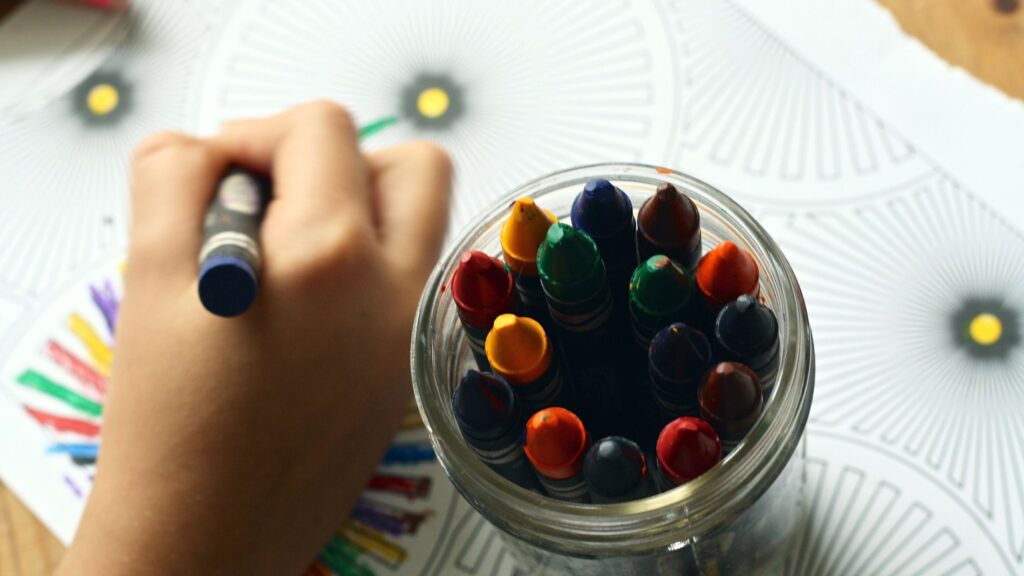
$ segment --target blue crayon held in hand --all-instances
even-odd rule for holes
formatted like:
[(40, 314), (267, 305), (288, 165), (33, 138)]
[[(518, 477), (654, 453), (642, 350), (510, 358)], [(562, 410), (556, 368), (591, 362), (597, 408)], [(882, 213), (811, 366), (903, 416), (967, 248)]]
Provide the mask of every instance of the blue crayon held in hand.
[(262, 257), (259, 242), (259, 229), (272, 193), (269, 179), (236, 167), (229, 170), (221, 180), (205, 216), (203, 241), (199, 256), (200, 265), (198, 286), (199, 298), (205, 308), (213, 314), (224, 317), (233, 317), (243, 314), (256, 298)]
[(516, 400), (510, 385), (501, 377), (468, 369), (456, 388), (452, 398), (453, 411), (460, 430), (470, 447), (485, 464), (510, 481), (526, 489), (539, 490), (538, 480), (524, 454), (523, 445), (524, 420), (521, 406)]

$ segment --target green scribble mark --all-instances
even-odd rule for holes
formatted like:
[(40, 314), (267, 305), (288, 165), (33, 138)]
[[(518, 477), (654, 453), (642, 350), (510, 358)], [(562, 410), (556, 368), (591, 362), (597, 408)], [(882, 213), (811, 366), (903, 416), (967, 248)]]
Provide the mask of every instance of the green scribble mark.
[(33, 370), (27, 370), (16, 379), (20, 384), (39, 391), (62, 401), (80, 412), (97, 417), (102, 414), (102, 405), (76, 393)]
[(362, 139), (368, 138), (382, 131), (398, 121), (398, 116), (391, 116), (389, 117), (381, 118), (364, 126), (359, 129), (359, 138)]
[(376, 576), (375, 572), (363, 563), (358, 560), (360, 552), (352, 544), (336, 535), (320, 554), (320, 559), (327, 567), (340, 576)]

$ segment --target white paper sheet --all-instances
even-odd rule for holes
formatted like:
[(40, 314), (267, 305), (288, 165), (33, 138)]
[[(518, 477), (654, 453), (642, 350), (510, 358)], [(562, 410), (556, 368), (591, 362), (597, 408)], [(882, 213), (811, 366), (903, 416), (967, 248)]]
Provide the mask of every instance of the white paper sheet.
[[(68, 438), (40, 427), (23, 406), (58, 408), (16, 381), (25, 368), (39, 365), (71, 388), (78, 384), (40, 352), (49, 337), (75, 343), (65, 324), (68, 312), (92, 309), (87, 284), (115, 275), (126, 234), (126, 163), (131, 147), (144, 133), (161, 128), (213, 131), (226, 118), (273, 112), (317, 96), (345, 102), (361, 123), (397, 115), (399, 122), (365, 143), (372, 148), (411, 138), (434, 139), (453, 151), (457, 181), (453, 224), (458, 227), (515, 184), (554, 169), (605, 160), (644, 161), (685, 170), (731, 193), (763, 221), (790, 257), (807, 297), (818, 352), (818, 379), (808, 436), (808, 491), (814, 517), (790, 558), (791, 573), (1024, 574), (1024, 238), (1024, 211), (1013, 204), (1024, 182), (1022, 107), (942, 63), (900, 32), (882, 10), (869, 1), (682, 0), (551, 3), (422, 2), (354, 3), (250, 1), (215, 3), (136, 3), (136, 30), (81, 78), (100, 72), (130, 88), (133, 101), (116, 123), (92, 123), (80, 112), (81, 84), (70, 84), (41, 108), (16, 99), (18, 114), (0, 112), (0, 169), (5, 175), (0, 235), (0, 475), (63, 540), (71, 539), (87, 484), (77, 476), (90, 470), (45, 453), (45, 446)], [(416, 532), (387, 539), (405, 552), (397, 566), (363, 552), (359, 562), (377, 574), (514, 574), (512, 559), (494, 532), (452, 489), (437, 464), (383, 467), (384, 472), (431, 479), (430, 494), (415, 499), (368, 493), (367, 498), (419, 514), (432, 510)], [(416, 111), (418, 89), (441, 84), (449, 93), (449, 114), (434, 123)], [(984, 312), (998, 316), (1002, 339), (987, 348), (969, 340), (969, 322)], [(401, 442), (423, 441), (412, 431)]]

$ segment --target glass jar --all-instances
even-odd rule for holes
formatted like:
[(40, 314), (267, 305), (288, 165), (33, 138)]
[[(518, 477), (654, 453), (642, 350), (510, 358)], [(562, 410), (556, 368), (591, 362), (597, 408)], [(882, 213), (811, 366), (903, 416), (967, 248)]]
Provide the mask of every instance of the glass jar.
[[(693, 177), (663, 168), (634, 164), (601, 164), (575, 168), (545, 176), (522, 186), (491, 206), (458, 236), (433, 272), (418, 307), (412, 345), (412, 373), (416, 399), (439, 460), (458, 492), (498, 530), (523, 569), (530, 574), (658, 575), (779, 573), (791, 539), (805, 519), (808, 506), (804, 494), (804, 432), (812, 397), (814, 374), (813, 343), (803, 297), (793, 272), (777, 244), (749, 213), (722, 192)], [(760, 267), (760, 295), (778, 317), (780, 338), (778, 378), (761, 418), (741, 444), (718, 465), (690, 483), (651, 497), (619, 504), (579, 504), (560, 501), (525, 490), (505, 480), (479, 460), (465, 443), (453, 415), (450, 396), (462, 373), (475, 365), (447, 286), (463, 252), (475, 249), (500, 257), (499, 231), (513, 200), (528, 195), (566, 222), (573, 200), (589, 179), (605, 178), (626, 192), (637, 209), (661, 182), (669, 182), (693, 200), (700, 211), (704, 251), (727, 238), (751, 253)]]

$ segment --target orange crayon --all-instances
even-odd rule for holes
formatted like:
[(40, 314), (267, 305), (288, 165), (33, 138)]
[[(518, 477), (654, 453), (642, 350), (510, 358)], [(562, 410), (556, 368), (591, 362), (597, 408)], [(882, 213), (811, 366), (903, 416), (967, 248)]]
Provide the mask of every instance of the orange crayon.
[(570, 411), (559, 407), (551, 407), (538, 412), (526, 423), (526, 444), (524, 449), (546, 492), (553, 497), (568, 501), (585, 502), (589, 500), (584, 476), (582, 471), (584, 459), (590, 444), (589, 436), (581, 420)]
[(759, 287), (759, 268), (753, 256), (730, 241), (724, 241), (702, 257), (697, 265), (696, 282), (705, 310), (712, 318), (728, 303), (745, 294), (749, 295), (753, 298), (757, 298)]

